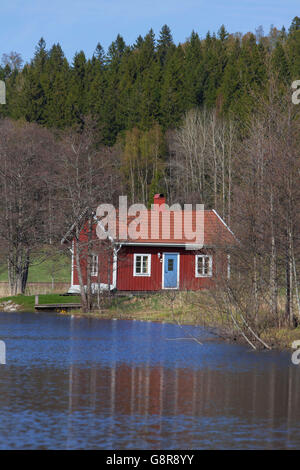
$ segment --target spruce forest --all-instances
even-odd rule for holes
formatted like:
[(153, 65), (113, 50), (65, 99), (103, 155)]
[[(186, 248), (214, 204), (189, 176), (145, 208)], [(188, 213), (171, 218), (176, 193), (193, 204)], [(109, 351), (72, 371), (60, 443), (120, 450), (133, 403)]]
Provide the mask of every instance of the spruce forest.
[[(58, 246), (61, 237), (87, 206), (93, 208), (103, 202), (117, 202), (119, 195), (126, 194), (131, 202), (151, 204), (155, 193), (165, 193), (168, 203), (200, 203), (217, 210), (241, 242), (233, 263), (237, 274), (226, 294), (240, 312), (247, 312), (247, 321), (258, 330), (265, 327), (265, 318), (276, 326), (297, 326), (300, 320), (299, 282), (300, 272), (300, 172), (299, 139), (300, 133), (299, 106), (292, 104), (292, 81), (300, 79), (300, 18), (295, 16), (288, 30), (271, 27), (267, 35), (260, 26), (254, 33), (228, 33), (223, 25), (216, 34), (208, 32), (202, 39), (194, 30), (184, 42), (175, 45), (168, 25), (163, 26), (157, 38), (151, 29), (145, 37), (139, 36), (133, 45), (128, 45), (119, 34), (105, 52), (99, 42), (92, 57), (88, 59), (83, 51), (77, 52), (70, 63), (58, 43), (50, 47), (40, 38), (31, 62), (24, 65), (18, 53), (4, 54), (0, 77), (6, 84), (7, 104), (0, 107), (0, 216), (1, 262), (7, 264), (12, 292), (24, 292), (29, 266), (36, 253), (46, 246)], [(260, 325), (259, 314), (262, 309), (267, 314)]]
[(280, 83), (290, 85), (291, 81), (300, 77), (300, 19), (295, 17), (288, 32), (271, 26), (269, 34), (265, 36), (260, 26), (254, 34), (229, 34), (222, 25), (216, 35), (208, 33), (203, 40), (194, 30), (185, 42), (175, 45), (169, 28), (166, 24), (161, 30), (157, 39), (151, 29), (145, 37), (139, 36), (133, 46), (127, 45), (119, 34), (106, 53), (99, 42), (92, 57), (88, 59), (83, 51), (77, 52), (69, 64), (60, 45), (55, 43), (49, 50), (43, 38), (38, 43), (32, 61), (21, 68), (21, 58), (16, 54), (10, 57), (8, 53), (0, 71), (0, 78), (7, 83), (7, 106), (1, 108), (1, 116), (33, 122), (49, 128), (63, 129), (76, 125), (84, 126), (84, 116), (90, 115), (95, 119), (101, 142), (112, 147), (129, 129), (138, 128), (143, 134), (158, 125), (163, 133), (178, 126), (187, 111), (196, 107), (214, 109), (222, 116), (232, 116), (242, 122), (256, 107), (256, 100), (252, 93), (266, 94), (270, 75), (276, 76)]

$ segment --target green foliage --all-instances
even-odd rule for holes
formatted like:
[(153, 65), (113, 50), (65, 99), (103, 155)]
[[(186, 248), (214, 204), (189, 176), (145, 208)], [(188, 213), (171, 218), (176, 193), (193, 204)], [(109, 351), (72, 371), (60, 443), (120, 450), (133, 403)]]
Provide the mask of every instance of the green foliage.
[[(80, 303), (80, 296), (62, 296), (58, 294), (39, 294), (39, 304), (61, 304), (76, 303)], [(30, 311), (34, 310), (35, 300), (35, 295), (19, 295), (0, 298), (0, 303), (11, 300), (14, 303), (21, 306), (23, 311)]]
[(121, 172), (124, 178), (125, 185), (132, 201), (135, 202), (139, 201), (147, 205), (151, 204), (153, 200), (153, 196), (156, 192), (160, 192), (161, 182), (164, 164), (163, 157), (165, 151), (163, 133), (161, 128), (157, 123), (148, 131), (142, 131), (137, 128), (125, 132), (123, 144), (123, 149), (121, 161)]
[(76, 53), (71, 64), (67, 61), (60, 45), (55, 43), (48, 51), (43, 37), (38, 43), (32, 61), (21, 69), (11, 69), (9, 65), (0, 67), (0, 79), (5, 79), (7, 86), (7, 104), (1, 107), (0, 116), (7, 116), (61, 129), (73, 126), (83, 125), (83, 117), (90, 114), (98, 125), (100, 141), (107, 145), (115, 145), (119, 135), (136, 127), (144, 131), (151, 129), (158, 122), (164, 131), (178, 125), (184, 113), (195, 106), (204, 106), (217, 109), (221, 114), (236, 113), (241, 121), (255, 106), (252, 95), (258, 92), (264, 92), (269, 77), (274, 73), (283, 84), (300, 77), (300, 17), (294, 17), (288, 35), (283, 27), (280, 31), (272, 26), (268, 36), (260, 35), (259, 40), (251, 33), (230, 35), (222, 24), (217, 35), (208, 33), (203, 40), (194, 30), (184, 44), (175, 45), (170, 28), (164, 24), (156, 40), (152, 29), (143, 37), (139, 35), (133, 46), (128, 46), (119, 34), (105, 53), (99, 42), (91, 59), (87, 59), (83, 51)]
[(185, 110), (184, 81), (184, 53), (182, 47), (178, 46), (174, 51), (170, 51), (166, 60), (165, 71), (162, 83), (161, 92), (161, 118), (160, 122), (165, 129), (175, 127), (178, 123)]
[(166, 25), (164, 25), (161, 30), (159, 38), (157, 42), (157, 48), (158, 58), (162, 66), (164, 66), (166, 61), (169, 50), (174, 46), (173, 40), (170, 28)]
[(289, 33), (292, 34), (295, 32), (300, 30), (300, 19), (297, 15), (293, 20), (289, 29)]
[[(70, 256), (61, 254), (54, 256), (46, 258), (43, 254), (40, 259), (35, 258), (29, 268), (28, 282), (69, 282), (71, 275), (71, 263)], [(0, 266), (0, 281), (4, 282), (8, 281), (7, 268), (7, 264), (3, 262)]]

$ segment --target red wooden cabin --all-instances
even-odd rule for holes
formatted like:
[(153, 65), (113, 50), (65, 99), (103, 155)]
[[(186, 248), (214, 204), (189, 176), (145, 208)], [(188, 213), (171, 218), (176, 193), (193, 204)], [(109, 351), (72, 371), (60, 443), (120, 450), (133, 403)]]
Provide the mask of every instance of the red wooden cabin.
[[(171, 212), (170, 221), (170, 232), (167, 238), (162, 236), (163, 221), (163, 214), (165, 199), (162, 195), (155, 195), (153, 208), (159, 212), (156, 236), (152, 237), (151, 214), (152, 209), (143, 212), (148, 218), (148, 236), (141, 232), (141, 236), (134, 238), (129, 235), (121, 240), (119, 236), (122, 223), (119, 219), (118, 211), (116, 214), (116, 231), (117, 235), (105, 241), (100, 241), (97, 235), (96, 229), (100, 222), (95, 220), (92, 238), (94, 242), (91, 257), (91, 279), (93, 292), (99, 289), (112, 289), (120, 291), (157, 291), (165, 289), (197, 290), (210, 288), (214, 286), (218, 278), (230, 276), (230, 249), (237, 243), (234, 235), (215, 210), (205, 210), (203, 220), (203, 246), (195, 245), (176, 232), (176, 218)], [(70, 293), (80, 292), (80, 287), (75, 257), (76, 243), (73, 238), (72, 245), (72, 275)], [(80, 257), (81, 269), (84, 284), (86, 285), (87, 252), (83, 250)], [(87, 229), (85, 224), (80, 233), (80, 243), (84, 246), (88, 239)], [(127, 216), (127, 223), (128, 227), (134, 222), (133, 217)], [(195, 211), (191, 211), (191, 219), (195, 227)], [(71, 241), (70, 233), (64, 237), (63, 242)]]

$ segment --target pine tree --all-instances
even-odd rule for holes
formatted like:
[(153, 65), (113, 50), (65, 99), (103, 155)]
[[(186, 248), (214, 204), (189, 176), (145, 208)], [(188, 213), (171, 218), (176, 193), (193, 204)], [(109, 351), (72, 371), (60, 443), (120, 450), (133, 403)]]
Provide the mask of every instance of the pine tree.
[(125, 52), (127, 48), (127, 47), (124, 40), (121, 35), (117, 35), (117, 37), (115, 41), (109, 46), (107, 57), (107, 64), (115, 66), (120, 64), (122, 57)]
[(225, 38), (223, 42), (214, 35), (211, 37), (208, 32), (205, 42), (203, 66), (204, 77), (203, 86), (203, 100), (208, 107), (215, 107), (218, 94), (218, 91), (222, 84), (222, 80), (227, 62), (228, 55), (227, 57)]
[(129, 50), (122, 37), (118, 35), (115, 41), (109, 46), (106, 62), (107, 69), (105, 74), (107, 87), (106, 85), (103, 95), (103, 117), (101, 120), (101, 130), (103, 137), (103, 142), (108, 145), (112, 145), (116, 142), (117, 134), (121, 131), (119, 110), (120, 94), (120, 67), (122, 59), (126, 51), (128, 52)]
[(203, 79), (204, 81), (203, 72), (203, 52), (201, 42), (198, 34), (193, 31), (189, 40), (184, 49), (185, 53), (185, 63), (184, 68), (185, 78), (184, 80), (185, 94), (187, 101), (187, 108), (201, 105), (203, 101)]
[(20, 101), (21, 113), (28, 122), (36, 122), (40, 124), (47, 124), (46, 110), (47, 102), (47, 89), (49, 77), (46, 69), (49, 58), (48, 52), (46, 49), (46, 44), (43, 38), (41, 38), (38, 43), (35, 49), (35, 55), (30, 65), (25, 66), (22, 73), (23, 77), (23, 81), (22, 100)]
[(104, 66), (105, 62), (105, 52), (101, 44), (98, 42), (94, 53), (93, 56), (101, 66), (102, 67)]
[(86, 91), (87, 111), (97, 123), (99, 131), (99, 137), (101, 133), (102, 123), (104, 119), (103, 107), (104, 99), (104, 92), (107, 85), (106, 78), (106, 72), (105, 61), (106, 63), (105, 53), (100, 43), (98, 43), (93, 56), (92, 59), (87, 62), (87, 70), (88, 82), (86, 86)]
[(166, 62), (167, 54), (174, 44), (170, 28), (166, 25), (164, 25), (161, 30), (159, 36), (159, 38), (157, 42), (157, 47), (158, 57), (162, 66), (164, 66)]
[(37, 47), (36, 45), (34, 57), (32, 64), (36, 67), (40, 69), (40, 71), (44, 70), (48, 57), (48, 52), (46, 48), (46, 43), (43, 37), (39, 40)]
[(300, 19), (297, 15), (292, 21), (291, 25), (289, 29), (289, 34), (293, 34), (295, 32), (300, 30)]
[(300, 19), (297, 17), (295, 17), (291, 26), (289, 32), (288, 38), (287, 38), (285, 47), (287, 52), (287, 55), (291, 77), (294, 80), (299, 78), (300, 70)]
[(151, 28), (150, 30), (143, 40), (143, 44), (139, 51), (139, 53), (136, 57), (137, 63), (137, 76), (135, 88), (135, 91), (138, 95), (139, 117), (139, 126), (143, 129), (149, 129), (159, 117), (160, 91), (160, 77), (161, 71), (160, 64), (157, 59), (155, 49), (155, 38), (153, 30)]
[(68, 92), (70, 84), (69, 64), (65, 56), (59, 43), (53, 45), (49, 52), (47, 61), (45, 67), (45, 71), (42, 76), (41, 82), (42, 82), (46, 97), (45, 112), (45, 116), (46, 122), (49, 127), (54, 127), (63, 128), (71, 125), (72, 121), (70, 114), (68, 111), (67, 100)]
[(135, 49), (140, 49), (142, 46), (144, 42), (144, 40), (142, 36), (140, 35), (139, 35), (133, 47)]
[(126, 55), (120, 64), (119, 73), (119, 100), (117, 108), (117, 121), (120, 128), (130, 129), (139, 123), (140, 119), (139, 108), (139, 104), (141, 100), (141, 96), (140, 81), (137, 81), (138, 74), (138, 66), (136, 58), (136, 54), (129, 50), (125, 53)]
[(222, 109), (225, 113), (230, 111), (239, 101), (242, 95), (242, 89), (243, 87), (239, 70), (237, 66), (241, 52), (240, 41), (235, 38), (234, 45), (229, 55), (227, 64), (225, 68), (220, 93), (222, 96)]
[(283, 83), (285, 84), (289, 84), (291, 80), (289, 66), (284, 49), (281, 43), (279, 42), (278, 42), (273, 52), (272, 57), (272, 64), (275, 71), (278, 75), (279, 80)]
[(183, 90), (184, 90), (184, 54), (182, 46), (180, 44), (174, 51), (173, 53), (169, 52), (166, 58), (166, 63), (163, 78), (161, 93), (161, 123), (164, 129), (170, 128), (178, 124), (186, 108), (186, 102)]
[(224, 25), (222, 25), (219, 30), (218, 33), (218, 37), (222, 43), (223, 42), (227, 40), (225, 39), (228, 39), (229, 35)]
[(70, 119), (72, 124), (78, 124), (83, 125), (84, 117), (87, 113), (87, 92), (86, 94), (87, 80), (86, 71), (87, 63), (85, 55), (83, 51), (79, 51), (81, 52), (75, 54), (70, 74), (69, 84), (68, 91), (68, 95), (66, 101), (66, 107), (68, 108)]
[(33, 67), (27, 66), (23, 72), (24, 84), (23, 93), (22, 108), (22, 113), (26, 120), (30, 122), (35, 122), (42, 125), (46, 124), (45, 110), (46, 104), (46, 97), (45, 92), (42, 86), (39, 73)]

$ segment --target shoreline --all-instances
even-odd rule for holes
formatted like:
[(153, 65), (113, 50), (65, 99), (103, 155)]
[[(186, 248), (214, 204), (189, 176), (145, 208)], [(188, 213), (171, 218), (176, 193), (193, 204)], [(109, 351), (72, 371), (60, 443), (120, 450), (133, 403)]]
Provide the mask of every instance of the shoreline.
[[(191, 319), (186, 318), (179, 321), (174, 318), (167, 317), (162, 317), (158, 314), (156, 315), (152, 315), (147, 312), (145, 314), (135, 315), (120, 314), (120, 312), (94, 312), (86, 313), (79, 311), (66, 311), (62, 312), (52, 312), (64, 316), (74, 316), (78, 318), (92, 318), (100, 320), (118, 320), (135, 321), (159, 323), (175, 324), (179, 326), (192, 326), (204, 328), (212, 334), (216, 336), (216, 339), (232, 344), (239, 344), (249, 346), (249, 344), (239, 335), (237, 331), (230, 333), (226, 330), (214, 325), (205, 324)], [(269, 338), (272, 341), (270, 349), (263, 347), (257, 347), (256, 351), (276, 351), (280, 352), (289, 351), (294, 351), (291, 345), (294, 340), (300, 340), (300, 329), (298, 328), (296, 334), (295, 330), (290, 330), (286, 328), (282, 328), (277, 330), (273, 329), (267, 332), (262, 338), (266, 342)], [(289, 336), (295, 332), (296, 337), (291, 339)], [(273, 341), (277, 338), (276, 342)]]
[[(137, 320), (147, 322), (171, 323), (170, 324), (197, 326), (205, 328), (221, 340), (231, 343), (248, 344), (241, 333), (233, 324), (229, 316), (218, 312), (211, 296), (205, 291), (199, 295), (179, 293), (174, 297), (165, 293), (142, 297), (130, 296), (105, 298), (101, 310), (95, 309), (88, 314), (76, 309), (54, 311), (35, 311), (33, 301), (29, 296), (17, 296), (0, 300), (0, 307), (5, 313), (22, 312), (41, 314), (51, 312), (66, 316), (74, 316), (80, 318), (91, 318), (107, 320)], [(269, 327), (264, 329), (259, 335), (259, 339), (266, 343), (269, 348), (265, 347), (250, 334), (251, 341), (257, 350), (268, 350), (291, 351), (293, 341), (300, 340), (300, 327), (293, 329), (283, 327), (279, 328)], [(5, 302), (10, 307), (5, 311), (2, 307)]]

